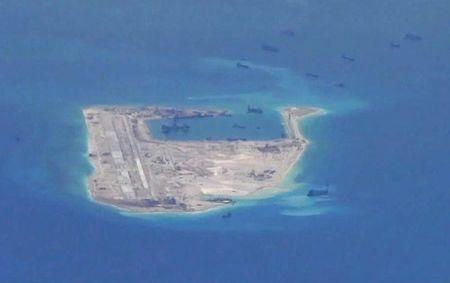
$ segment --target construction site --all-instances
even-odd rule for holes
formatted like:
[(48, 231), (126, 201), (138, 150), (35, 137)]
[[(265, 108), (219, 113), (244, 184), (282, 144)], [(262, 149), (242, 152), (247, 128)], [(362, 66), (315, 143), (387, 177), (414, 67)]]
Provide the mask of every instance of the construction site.
[[(208, 210), (215, 207), (233, 204), (237, 198), (249, 196), (261, 190), (276, 190), (292, 167), (297, 163), (308, 142), (302, 135), (299, 126), (299, 120), (318, 111), (313, 108), (299, 108), (293, 107), (282, 109), (281, 114), (286, 134), (280, 139), (262, 141), (240, 140), (213, 141), (209, 140), (191, 141), (181, 141), (159, 140), (154, 138), (147, 124), (148, 120), (163, 119), (175, 119), (180, 122), (185, 119), (198, 118), (213, 119), (220, 116), (232, 115), (226, 111), (218, 110), (177, 109), (157, 107), (123, 107), (99, 106), (83, 109), (88, 133), (88, 156), (94, 170), (89, 179), (89, 194), (96, 201), (128, 211), (139, 212), (191, 212)], [(174, 130), (186, 130), (186, 126), (174, 125)]]

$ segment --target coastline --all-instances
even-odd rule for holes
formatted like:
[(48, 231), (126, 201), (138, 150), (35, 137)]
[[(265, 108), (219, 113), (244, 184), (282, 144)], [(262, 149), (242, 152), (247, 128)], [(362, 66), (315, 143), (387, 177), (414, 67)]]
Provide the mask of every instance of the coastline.
[[(113, 203), (100, 200), (93, 195), (91, 190), (92, 186), (92, 177), (99, 169), (95, 162), (89, 161), (90, 165), (94, 168), (94, 172), (88, 177), (87, 185), (88, 194), (90, 201), (107, 206), (123, 214), (130, 215), (196, 215), (208, 212), (219, 211), (224, 209), (228, 209), (234, 205), (238, 206), (242, 201), (256, 200), (271, 197), (287, 190), (282, 187), (286, 187), (287, 177), (292, 173), (292, 169), (298, 165), (298, 162), (303, 155), (309, 142), (304, 136), (300, 128), (299, 124), (307, 118), (326, 113), (323, 109), (307, 107), (298, 108), (293, 107), (286, 108), (282, 111), (278, 110), (281, 114), (284, 128), (291, 139), (301, 140), (304, 145), (300, 152), (284, 171), (282, 175), (275, 180), (276, 185), (269, 187), (263, 187), (244, 195), (232, 196), (233, 201), (232, 204), (226, 203), (217, 203), (211, 206), (198, 210), (176, 211), (169, 210), (155, 211), (143, 211), (139, 209), (130, 209)], [(287, 114), (293, 111), (303, 111), (308, 113), (302, 113), (292, 119), (288, 118)], [(95, 148), (95, 144), (88, 134), (88, 149), (90, 152)], [(87, 118), (87, 107), (83, 111), (84, 118)], [(147, 129), (147, 137), (151, 137), (151, 131)], [(102, 106), (106, 108), (111, 106)]]

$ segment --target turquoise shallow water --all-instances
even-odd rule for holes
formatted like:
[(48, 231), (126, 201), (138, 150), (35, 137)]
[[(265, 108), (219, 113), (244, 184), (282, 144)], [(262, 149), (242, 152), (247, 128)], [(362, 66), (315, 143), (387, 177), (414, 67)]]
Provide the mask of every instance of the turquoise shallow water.
[[(180, 1), (133, 1), (125, 3), (113, 0), (92, 2), (66, 1), (5, 1), (0, 4), (0, 130), (0, 213), (0, 282), (404, 282), (447, 282), (449, 255), (449, 154), (450, 134), (448, 126), (450, 41), (448, 1), (246, 1), (202, 1), (195, 3)], [(135, 105), (166, 105), (178, 107), (223, 108), (242, 115), (242, 122), (253, 126), (244, 113), (248, 103), (265, 109), (261, 139), (279, 135), (280, 125), (275, 110), (288, 105), (305, 105), (323, 108), (328, 114), (309, 118), (301, 124), (304, 134), (311, 142), (304, 156), (283, 186), (284, 193), (246, 201), (219, 211), (187, 216), (173, 215), (142, 216), (128, 215), (90, 201), (86, 193), (86, 177), (93, 171), (87, 160), (86, 132), (81, 111), (82, 107), (100, 104)], [(304, 197), (308, 190), (328, 183), (331, 195), (323, 200)], [(404, 40), (403, 35), (409, 32), (422, 35), (422, 42)], [(261, 50), (261, 44), (275, 45), (279, 50), (278, 54)], [(237, 61), (250, 65), (250, 69), (236, 69)], [(354, 57), (355, 61), (342, 60), (341, 53)], [(399, 43), (401, 48), (390, 48), (390, 41)], [(295, 32), (294, 37), (283, 33), (287, 28)], [(223, 212), (231, 212), (233, 217), (222, 219)], [(305, 73), (319, 74), (316, 80)]]

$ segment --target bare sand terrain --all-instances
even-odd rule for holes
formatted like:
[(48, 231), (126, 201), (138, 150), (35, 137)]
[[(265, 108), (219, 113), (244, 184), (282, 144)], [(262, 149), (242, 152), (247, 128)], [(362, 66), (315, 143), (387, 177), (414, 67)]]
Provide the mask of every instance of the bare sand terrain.
[[(184, 110), (155, 107), (114, 107), (106, 106), (87, 108), (83, 110), (89, 137), (89, 159), (95, 170), (89, 178), (89, 192), (94, 200), (129, 211), (140, 212), (187, 212), (202, 211), (234, 202), (233, 197), (247, 196), (264, 189), (276, 189), (304, 151), (308, 141), (302, 136), (298, 123), (299, 120), (319, 110), (312, 108), (286, 108), (281, 111), (287, 137), (274, 140), (262, 141), (233, 140), (229, 141), (166, 141), (154, 139), (147, 124), (147, 120), (172, 118), (178, 121), (191, 118), (205, 118), (229, 115), (226, 111), (188, 109)], [(182, 124), (164, 130), (184, 130)]]

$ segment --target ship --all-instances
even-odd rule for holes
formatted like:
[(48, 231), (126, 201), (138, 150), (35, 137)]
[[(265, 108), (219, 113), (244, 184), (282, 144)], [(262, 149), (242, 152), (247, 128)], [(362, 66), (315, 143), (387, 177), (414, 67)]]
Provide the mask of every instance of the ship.
[(173, 125), (161, 125), (161, 129), (162, 133), (167, 134), (171, 132), (176, 132), (180, 131), (185, 132), (185, 133), (189, 131), (190, 127), (190, 126), (186, 124), (179, 125), (176, 123), (171, 124)]
[(307, 196), (310, 197), (314, 197), (327, 196), (329, 193), (329, 188), (328, 190), (329, 185), (328, 184), (325, 188), (311, 189), (308, 191)]
[(216, 203), (228, 204), (232, 204), (235, 202), (232, 199), (224, 197), (217, 197), (215, 198), (209, 199), (208, 201)]
[(262, 44), (261, 47), (262, 50), (265, 51), (276, 53), (280, 50), (277, 47), (265, 44)]
[(234, 125), (233, 123), (233, 128), (241, 129), (245, 129), (246, 127), (244, 125), (240, 125), (235, 123)]
[(249, 105), (247, 107), (247, 114), (253, 113), (254, 114), (262, 114), (263, 112), (263, 110), (262, 109), (257, 107), (253, 107)]
[(305, 74), (306, 76), (306, 77), (314, 79), (318, 79), (320, 76), (318, 74), (310, 73), (309, 72)]
[(422, 37), (418, 35), (411, 33), (407, 33), (404, 35), (404, 39), (406, 40), (415, 41), (421, 41), (422, 39)]
[(390, 45), (391, 48), (400, 48), (400, 44), (399, 43), (391, 42)]
[(250, 66), (242, 63), (240, 62), (239, 61), (236, 65), (237, 68), (246, 69), (250, 69)]
[(293, 37), (297, 34), (291, 29), (288, 29), (283, 31), (282, 30), (281, 34), (289, 37)]

